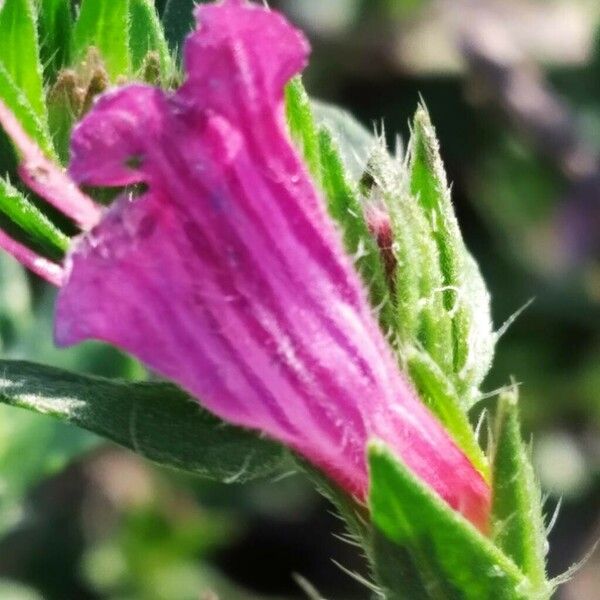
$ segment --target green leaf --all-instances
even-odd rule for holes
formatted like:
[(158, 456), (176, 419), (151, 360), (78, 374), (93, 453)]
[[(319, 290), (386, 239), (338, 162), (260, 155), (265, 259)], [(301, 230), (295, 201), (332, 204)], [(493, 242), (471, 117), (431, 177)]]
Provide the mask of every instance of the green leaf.
[(197, 0), (167, 0), (162, 19), (166, 38), (171, 48), (175, 50), (180, 56), (185, 37), (194, 27), (193, 10), (194, 6), (198, 3)]
[(0, 402), (50, 415), (79, 426), (116, 442), (159, 464), (227, 482), (242, 481), (271, 474), (282, 466), (286, 453), (282, 447), (245, 430), (228, 426), (205, 411), (185, 393), (169, 383), (132, 383), (76, 374), (50, 367), (25, 362), (2, 360), (0, 364)]
[(546, 578), (545, 560), (547, 545), (540, 490), (536, 482), (528, 450), (523, 443), (520, 432), (518, 409), (518, 398), (516, 389), (502, 394), (499, 399), (494, 440), (493, 467), (493, 525), (492, 536), (497, 545), (510, 556), (529, 578), (535, 588), (542, 595), (552, 589)]
[(4, 67), (17, 88), (22, 92), (43, 127), (46, 123), (46, 112), (44, 100), (44, 90), (36, 23), (36, 10), (33, 0), (5, 0), (0, 13), (0, 62)]
[(129, 0), (82, 0), (79, 15), (73, 30), (72, 43), (72, 58), (76, 61), (84, 59), (90, 46), (97, 47), (105, 64), (106, 69), (113, 82), (120, 76), (126, 76), (130, 73), (129, 34), (130, 23), (129, 18)]
[(430, 235), (435, 242), (439, 255), (439, 266), (442, 276), (441, 292), (443, 300), (443, 309), (451, 320), (452, 329), (450, 346), (444, 348), (446, 355), (452, 357), (452, 376), (454, 385), (465, 408), (469, 408), (479, 395), (478, 390), (491, 364), (496, 339), (492, 327), (489, 295), (475, 262), (465, 247), (453, 209), (448, 185), (439, 151), (439, 146), (427, 111), (421, 106), (415, 115), (409, 153), (409, 178), (410, 192), (418, 201), (430, 225)]
[[(376, 580), (382, 591), (381, 596), (384, 600), (438, 600), (439, 596), (430, 595), (427, 587), (423, 584), (420, 571), (409, 551), (394, 542), (375, 527), (372, 537), (372, 550), (374, 558), (374, 570)], [(453, 599), (458, 596), (446, 596)], [(425, 568), (425, 562), (421, 565)]]
[(169, 50), (162, 27), (153, 0), (130, 0), (130, 16), (129, 47), (133, 72), (137, 73), (141, 68), (149, 52), (157, 52), (162, 75), (167, 75), (172, 68)]
[(62, 257), (70, 245), (70, 239), (57, 228), (35, 205), (16, 189), (5, 179), (0, 178), (0, 211), (5, 215), (26, 234), (28, 238), (53, 257), (58, 258)]
[(70, 56), (72, 21), (70, 0), (38, 0), (39, 11), (38, 24), (40, 43), (40, 54), (46, 80), (53, 81), (61, 68), (69, 64)]
[(527, 578), (505, 554), (419, 480), (380, 443), (376, 442), (369, 446), (369, 459), (371, 482), (369, 503), (376, 532), (374, 542), (378, 581), (386, 592), (386, 600), (444, 600), (448, 599), (475, 600), (490, 598), (497, 600), (541, 600), (549, 597), (536, 593)]
[(314, 119), (311, 104), (299, 77), (290, 82), (286, 88), (286, 113), (290, 132), (305, 160), (316, 184), (323, 190), (327, 203), (329, 213), (341, 230), (345, 247), (349, 255), (355, 258), (355, 264), (369, 292), (372, 305), (378, 308), (382, 328), (387, 332), (394, 318), (391, 306), (385, 272), (377, 244), (369, 231), (364, 212), (356, 187), (352, 185), (336, 142), (328, 126), (318, 126)]
[(0, 98), (14, 114), (21, 124), (24, 129), (37, 143), (50, 158), (56, 155), (47, 129), (43, 123), (36, 114), (24, 93), (18, 88), (10, 74), (0, 61)]

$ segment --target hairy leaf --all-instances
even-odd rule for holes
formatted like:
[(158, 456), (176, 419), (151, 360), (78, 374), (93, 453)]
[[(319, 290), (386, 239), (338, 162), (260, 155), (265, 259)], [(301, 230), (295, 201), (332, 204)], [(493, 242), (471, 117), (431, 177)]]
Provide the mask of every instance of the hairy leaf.
[(70, 59), (71, 35), (72, 27), (71, 4), (70, 0), (38, 0), (39, 7), (38, 26), (40, 41), (40, 55), (46, 79), (51, 82), (55, 79), (56, 75), (60, 69), (68, 64)]
[(381, 205), (389, 221), (392, 241), (390, 245), (390, 251), (393, 257), (392, 266), (393, 271), (392, 284), (395, 318), (393, 330), (398, 339), (401, 356), (406, 362), (407, 349), (421, 349), (429, 354), (445, 374), (452, 371), (452, 325), (450, 317), (443, 307), (443, 278), (439, 263), (439, 254), (428, 219), (407, 186), (407, 177), (404, 157), (391, 157), (381, 144), (371, 155), (369, 175), (372, 179), (368, 201), (375, 206)]
[(311, 104), (300, 77), (296, 77), (285, 87), (286, 116), (289, 129), (292, 137), (303, 157), (311, 174), (316, 181), (320, 182), (322, 177), (319, 142), (317, 126), (314, 120)]
[(319, 143), (321, 167), (321, 184), (326, 197), (329, 213), (341, 229), (345, 248), (354, 259), (355, 266), (365, 282), (372, 305), (379, 311), (379, 319), (384, 332), (388, 331), (394, 319), (392, 306), (390, 301), (385, 269), (377, 243), (370, 233), (362, 205), (355, 190), (350, 184), (335, 143), (328, 129), (321, 129), (319, 133)]
[(0, 364), (0, 402), (56, 417), (79, 426), (116, 442), (159, 464), (179, 469), (226, 482), (246, 480), (271, 474), (281, 467), (286, 454), (282, 447), (245, 430), (228, 426), (202, 409), (198, 404), (183, 392), (170, 383), (132, 383), (76, 374), (50, 367), (26, 362), (2, 360)]
[(408, 371), (421, 399), (440, 420), (456, 442), (462, 449), (474, 465), (487, 479), (490, 475), (488, 462), (479, 444), (466, 414), (463, 410), (459, 399), (451, 383), (427, 353), (411, 350), (407, 359)]
[(43, 127), (46, 123), (46, 112), (44, 100), (42, 69), (38, 42), (36, 22), (36, 8), (33, 0), (5, 0), (0, 13), (0, 61), (16, 86), (25, 97)]
[(371, 151), (378, 142), (374, 136), (347, 111), (330, 104), (311, 99), (312, 111), (316, 122), (321, 129), (325, 128), (329, 131), (339, 151), (347, 175), (353, 183), (358, 183), (364, 174)]
[(127, 76), (130, 71), (130, 60), (128, 40), (130, 23), (129, 18), (129, 0), (82, 0), (79, 15), (73, 30), (72, 43), (72, 54), (75, 61), (84, 59), (90, 46), (96, 47), (99, 51), (105, 64), (106, 69), (113, 82), (119, 76)]
[(529, 453), (521, 438), (518, 413), (518, 404), (517, 391), (513, 390), (500, 395), (494, 441), (493, 474), (493, 525), (492, 536), (495, 541), (515, 562), (528, 576), (534, 586), (542, 593), (548, 591), (550, 587), (546, 579), (545, 560), (547, 546), (540, 491), (535, 479)]
[(53, 146), (47, 128), (34, 111), (24, 93), (20, 90), (7, 70), (0, 61), (0, 98), (14, 114), (19, 121), (26, 132), (33, 138), (49, 157), (55, 157)]
[(168, 46), (165, 37), (153, 0), (130, 0), (130, 16), (129, 47), (133, 72), (137, 73), (142, 67), (149, 52), (156, 52), (159, 61), (161, 73), (166, 76), (171, 68), (171, 59)]
[(371, 476), (370, 505), (373, 522), (376, 529), (374, 544), (378, 579), (385, 591), (387, 600), (410, 599), (444, 600), (448, 599), (475, 600), (490, 598), (501, 600), (540, 600), (549, 597), (536, 593), (528, 579), (504, 553), (421, 482), (381, 444), (376, 442), (369, 447), (369, 460)]

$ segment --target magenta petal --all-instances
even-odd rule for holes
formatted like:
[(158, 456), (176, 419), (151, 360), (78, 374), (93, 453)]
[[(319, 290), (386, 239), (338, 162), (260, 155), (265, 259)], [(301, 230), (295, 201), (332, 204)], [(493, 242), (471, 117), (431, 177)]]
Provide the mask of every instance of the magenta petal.
[(55, 335), (59, 344), (71, 344), (91, 337), (108, 341), (135, 355), (154, 370), (178, 383), (224, 420), (260, 430), (297, 450), (359, 498), (365, 498), (368, 484), (365, 456), (367, 439), (377, 437), (389, 444), (407, 465), (454, 507), (483, 528), (489, 509), (489, 489), (484, 480), (410, 389), (376, 324), (365, 293), (299, 157), (289, 143), (283, 120), (283, 84), (306, 63), (307, 44), (276, 12), (231, 0), (198, 9), (199, 29), (186, 42), (187, 83), (171, 98), (143, 86), (131, 86), (100, 101), (74, 133), (71, 173), (80, 182), (115, 186), (134, 181), (147, 184), (148, 191), (137, 199), (122, 197), (91, 232), (80, 239), (67, 264), (67, 280), (59, 296)]
[(71, 161), (69, 172), (72, 178), (93, 186), (121, 186), (137, 183), (145, 179), (139, 168), (143, 159), (148, 140), (157, 140), (163, 127), (163, 119), (167, 111), (167, 100), (162, 91), (151, 87), (137, 84), (129, 86), (104, 95), (99, 99), (90, 115), (74, 130), (71, 146)]
[(198, 31), (189, 37), (185, 46), (185, 63), (188, 77), (178, 95), (198, 110), (206, 108), (217, 110), (231, 118), (244, 117), (244, 112), (255, 113), (266, 112), (272, 107), (279, 107), (283, 87), (292, 76), (302, 70), (306, 65), (310, 47), (301, 32), (291, 27), (281, 14), (250, 4), (230, 0), (220, 4), (201, 6), (197, 7)]

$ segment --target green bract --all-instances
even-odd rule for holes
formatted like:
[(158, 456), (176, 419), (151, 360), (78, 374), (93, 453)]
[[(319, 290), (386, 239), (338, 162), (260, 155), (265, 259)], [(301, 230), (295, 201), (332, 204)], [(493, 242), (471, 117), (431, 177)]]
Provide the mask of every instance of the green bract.
[(495, 545), (427, 489), (381, 445), (374, 443), (370, 449), (371, 488), (370, 503), (374, 525), (374, 543), (377, 575), (390, 600), (446, 599), (451, 598), (474, 600), (489, 598), (505, 600), (535, 600), (549, 597), (536, 593), (532, 584), (513, 562)]
[(502, 393), (499, 400), (494, 439), (493, 471), (494, 491), (492, 537), (498, 546), (504, 550), (527, 575), (539, 597), (547, 597), (551, 591), (551, 585), (547, 582), (545, 559), (548, 550), (540, 491), (534, 476), (529, 450), (525, 447), (520, 434), (517, 390)]

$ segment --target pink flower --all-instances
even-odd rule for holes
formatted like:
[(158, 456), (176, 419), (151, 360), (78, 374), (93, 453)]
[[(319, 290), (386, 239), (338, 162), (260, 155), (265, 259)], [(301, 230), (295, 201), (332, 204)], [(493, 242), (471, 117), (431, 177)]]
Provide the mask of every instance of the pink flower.
[(55, 331), (57, 344), (70, 345), (89, 338), (104, 340), (133, 354), (155, 371), (178, 383), (211, 411), (231, 423), (260, 430), (302, 454), (358, 499), (365, 499), (368, 485), (365, 451), (369, 437), (384, 440), (411, 469), (453, 507), (483, 529), (489, 514), (490, 492), (486, 482), (410, 388), (375, 321), (364, 290), (300, 158), (287, 137), (283, 111), (283, 85), (306, 65), (309, 44), (278, 13), (238, 0), (197, 8), (198, 27), (185, 44), (186, 82), (173, 94), (142, 85), (132, 85), (104, 95), (73, 132), (70, 176), (76, 183), (97, 186), (144, 185), (145, 191), (136, 198), (123, 194), (103, 216), (60, 170), (46, 161), (3, 109), (0, 119), (23, 152), (23, 177), (37, 191), (79, 222), (87, 232), (76, 240), (64, 266), (41, 263), (15, 252), (20, 260), (62, 287), (58, 298)]

